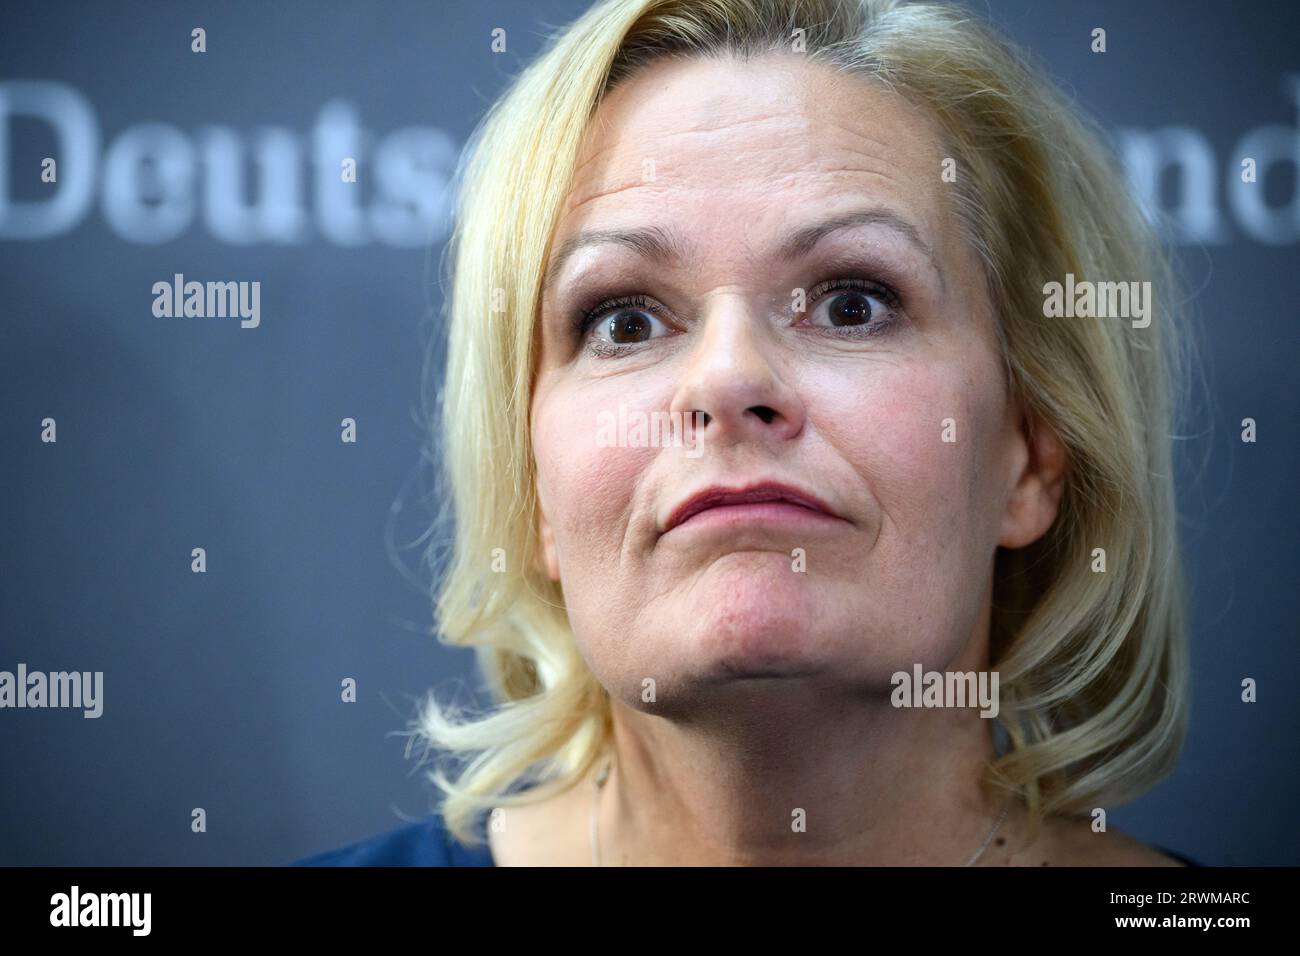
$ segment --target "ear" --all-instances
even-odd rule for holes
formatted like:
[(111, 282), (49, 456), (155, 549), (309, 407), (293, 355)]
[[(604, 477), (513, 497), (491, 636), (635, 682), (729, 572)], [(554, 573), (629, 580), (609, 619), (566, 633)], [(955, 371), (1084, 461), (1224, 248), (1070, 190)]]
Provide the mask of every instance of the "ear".
[(1014, 484), (1001, 521), (999, 542), (1001, 546), (1014, 549), (1029, 545), (1043, 536), (1056, 519), (1063, 493), (1068, 462), (1068, 454), (1064, 444), (1054, 431), (1026, 409), (1017, 405), (1019, 418), (1017, 449), (1018, 473), (1013, 476)]

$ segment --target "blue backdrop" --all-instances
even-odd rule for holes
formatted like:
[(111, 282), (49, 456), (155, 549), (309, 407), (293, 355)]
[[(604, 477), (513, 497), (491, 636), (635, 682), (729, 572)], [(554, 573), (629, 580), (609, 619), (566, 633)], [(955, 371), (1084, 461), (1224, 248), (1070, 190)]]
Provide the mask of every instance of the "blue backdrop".
[[(585, 0), (341, 3), (33, 4), (8, 1), (0, 15), (0, 479), (3, 489), (0, 670), (103, 671), (103, 715), (91, 720), (75, 709), (0, 709), (0, 864), (273, 864), (388, 829), (429, 810), (429, 796), (402, 732), (426, 689), (470, 686), (471, 654), (443, 649), (430, 634), (432, 569), (421, 564), (432, 507), (422, 405), (438, 261), (448, 229), (447, 184), (470, 130), (507, 81), (539, 48), (545, 31), (582, 11)], [(1111, 814), (1119, 828), (1215, 864), (1300, 864), (1297, 771), (1297, 519), (1293, 503), (1300, 214), (1300, 19), (1296, 5), (1198, 0), (991, 0), (974, 8), (1023, 44), (1114, 133), (1130, 173), (1148, 201), (1171, 215), (1171, 237), (1191, 281), (1206, 384), (1179, 450), (1185, 541), (1195, 591), (1194, 706), (1190, 742), (1177, 773), (1146, 797)], [(154, 287), (184, 281), (259, 283), (258, 311), (213, 318), (156, 316)], [(357, 159), (357, 183), (341, 182), (339, 156)], [(1258, 182), (1241, 182), (1242, 158), (1257, 160)], [(355, 678), (357, 702), (340, 701), (340, 681)], [(1242, 703), (1241, 682), (1256, 679), (1258, 702)], [(356, 443), (339, 440), (344, 418), (356, 420)], [(1090, 50), (1095, 27), (1106, 29), (1106, 53)], [(1243, 418), (1257, 422), (1257, 441), (1241, 441)], [(191, 831), (193, 809), (206, 811), (206, 833)], [(493, 29), (506, 30), (506, 52), (491, 51)], [(192, 30), (202, 27), (207, 51), (192, 52)], [(203, 548), (206, 573), (193, 573), (194, 549)]]

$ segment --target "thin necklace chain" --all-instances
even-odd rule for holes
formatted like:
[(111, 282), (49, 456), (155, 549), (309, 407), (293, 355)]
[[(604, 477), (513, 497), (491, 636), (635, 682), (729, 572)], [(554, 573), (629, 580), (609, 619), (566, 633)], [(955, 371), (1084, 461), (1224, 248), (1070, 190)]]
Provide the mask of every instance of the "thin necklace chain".
[[(598, 819), (599, 795), (610, 774), (612, 759), (608, 757), (593, 783), (593, 796), (590, 819), (590, 843), (592, 854), (592, 866), (598, 868), (601, 864)], [(1007, 801), (997, 819), (979, 847), (962, 867), (972, 867), (981, 857), (1004, 821), (1012, 804)]]

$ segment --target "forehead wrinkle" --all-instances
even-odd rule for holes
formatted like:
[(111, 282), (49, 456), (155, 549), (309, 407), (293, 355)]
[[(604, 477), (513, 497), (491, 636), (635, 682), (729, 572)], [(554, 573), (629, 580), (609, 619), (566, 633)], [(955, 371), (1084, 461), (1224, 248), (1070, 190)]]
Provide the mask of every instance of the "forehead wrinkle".
[(690, 135), (704, 133), (714, 133), (724, 130), (742, 127), (758, 123), (778, 122), (794, 120), (800, 120), (799, 125), (804, 126), (808, 125), (807, 121), (797, 116), (773, 114), (767, 115), (738, 118), (724, 118), (720, 121), (707, 125), (701, 125), (684, 128), (666, 129), (662, 131), (663, 135), (668, 136)]
[[(780, 122), (786, 119), (800, 119), (796, 117), (785, 117), (776, 114), (723, 120), (710, 125), (702, 125), (685, 128), (666, 127), (656, 124), (640, 132), (665, 139), (673, 137), (716, 133), (720, 131), (759, 123)], [(626, 131), (611, 141), (606, 141), (611, 133), (612, 119), (608, 117), (600, 117), (600, 135), (587, 140), (582, 156), (575, 166), (574, 171), (575, 178), (590, 164), (605, 154), (624, 146), (628, 135)], [(642, 151), (643, 155), (653, 155), (654, 149)], [(799, 125), (806, 128), (810, 123), (802, 120)], [(615, 159), (620, 158), (621, 154), (616, 154)]]
[(629, 190), (648, 185), (645, 181), (629, 181), (592, 194), (570, 205), (566, 214), (570, 215), (586, 204), (606, 196), (614, 195)]
[(546, 272), (545, 289), (552, 284), (565, 263), (571, 256), (583, 248), (599, 245), (616, 244), (632, 249), (642, 257), (665, 265), (682, 263), (697, 258), (696, 246), (676, 232), (654, 225), (633, 229), (609, 229), (584, 232), (565, 241), (557, 252)]
[[(827, 125), (836, 129), (859, 141), (865, 146), (874, 147), (870, 149), (864, 149), (859, 146), (845, 147), (869, 156), (882, 158), (898, 148), (898, 142), (890, 143), (872, 137), (869, 133), (837, 121), (829, 117), (821, 118)], [(912, 141), (908, 145), (921, 146), (909, 132), (908, 139)]]
[[(817, 124), (800, 114), (769, 114), (756, 116), (732, 118), (725, 117), (710, 123), (683, 128), (671, 125), (655, 114), (642, 129), (643, 117), (624, 118), (624, 123), (633, 129), (618, 132), (612, 127), (615, 120), (609, 117), (602, 117), (600, 135), (588, 139), (574, 170), (575, 178), (590, 164), (605, 154), (625, 146), (627, 139), (635, 135), (666, 140), (677, 137), (715, 134), (756, 124), (775, 124), (783, 126), (796, 126), (804, 131)], [(634, 154), (633, 163), (639, 162), (638, 158), (653, 157), (656, 151), (665, 147), (659, 146), (635, 151), (624, 149), (615, 153), (611, 161), (616, 162), (625, 156)]]
[[(895, 165), (883, 155), (844, 144), (843, 148), (847, 153), (857, 154), (853, 158), (878, 167), (851, 165), (852, 161), (848, 155), (843, 158), (846, 165), (828, 166), (815, 163), (812, 168), (800, 168), (805, 164), (796, 160), (791, 168), (781, 168), (765, 173), (766, 177), (784, 181), (795, 175), (804, 179), (840, 172), (859, 173), (877, 177), (893, 185), (907, 186)], [(632, 177), (623, 183), (603, 188), (569, 204), (566, 212), (567, 216), (592, 201), (643, 186), (658, 186), (661, 190), (665, 184), (646, 180), (643, 173), (638, 172), (636, 164), (654, 156), (654, 150), (645, 150), (638, 156), (626, 150), (609, 158), (606, 173), (616, 172), (625, 160), (630, 161)], [(790, 159), (791, 155), (787, 144), (769, 143), (764, 150)], [(596, 153), (583, 162), (584, 166), (596, 159), (598, 154), (610, 152), (623, 144), (617, 141), (599, 147)], [(885, 144), (863, 134), (854, 135), (879, 148), (881, 154), (885, 153)], [(666, 131), (666, 135), (674, 136), (702, 132), (700, 129)], [(662, 175), (671, 176), (675, 167), (670, 164), (661, 168)], [(737, 157), (735, 163), (744, 166), (747, 161), (745, 157)], [(745, 124), (752, 121), (746, 120), (727, 125)], [(729, 186), (720, 184), (717, 188), (726, 190)], [(748, 156), (751, 162), (755, 154)], [(837, 128), (852, 132), (841, 126)]]

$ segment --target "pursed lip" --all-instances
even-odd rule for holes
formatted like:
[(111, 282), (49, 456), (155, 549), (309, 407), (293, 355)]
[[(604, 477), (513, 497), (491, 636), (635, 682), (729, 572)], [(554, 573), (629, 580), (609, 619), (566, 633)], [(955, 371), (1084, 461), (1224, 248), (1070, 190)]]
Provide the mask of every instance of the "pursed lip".
[(820, 498), (806, 490), (784, 483), (764, 481), (740, 487), (711, 486), (687, 498), (673, 509), (660, 533), (664, 534), (681, 524), (696, 514), (714, 507), (769, 502), (782, 502), (796, 505), (836, 518), (842, 518)]

